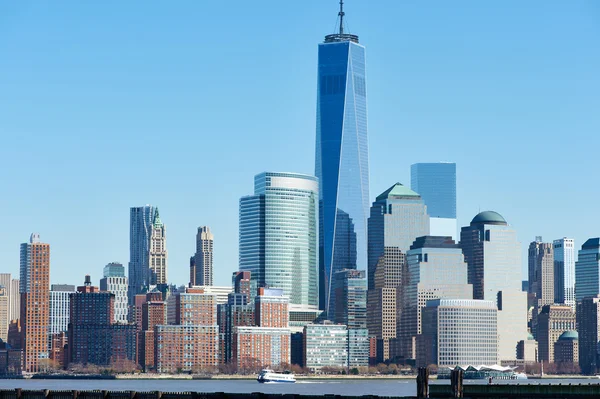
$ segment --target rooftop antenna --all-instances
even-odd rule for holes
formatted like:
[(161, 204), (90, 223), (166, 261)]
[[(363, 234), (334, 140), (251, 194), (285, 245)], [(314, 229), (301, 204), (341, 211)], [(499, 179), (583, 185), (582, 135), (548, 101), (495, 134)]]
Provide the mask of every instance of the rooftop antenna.
[(340, 21), (339, 34), (342, 35), (344, 34), (344, 30), (343, 19), (345, 14), (343, 10), (343, 0), (340, 0), (339, 5), (340, 3), (340, 10), (338, 14), (339, 18), (340, 16)]

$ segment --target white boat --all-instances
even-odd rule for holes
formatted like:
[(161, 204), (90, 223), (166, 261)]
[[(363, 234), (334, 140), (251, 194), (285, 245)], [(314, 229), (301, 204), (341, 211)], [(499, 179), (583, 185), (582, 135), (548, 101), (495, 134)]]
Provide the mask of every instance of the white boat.
[(272, 370), (268, 369), (263, 369), (259, 374), (256, 380), (260, 383), (295, 383), (296, 381), (294, 374), (290, 373), (289, 374), (281, 373), (277, 373)]

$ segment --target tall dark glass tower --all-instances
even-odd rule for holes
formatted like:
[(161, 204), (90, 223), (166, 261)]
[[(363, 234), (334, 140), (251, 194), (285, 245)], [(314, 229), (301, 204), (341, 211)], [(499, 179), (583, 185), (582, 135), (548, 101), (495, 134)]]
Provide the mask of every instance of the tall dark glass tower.
[(369, 191), (365, 48), (358, 43), (358, 36), (344, 33), (344, 22), (343, 1), (340, 1), (339, 32), (325, 37), (325, 41), (319, 45), (318, 58), (316, 149), (316, 175), (319, 181), (320, 219), (320, 268), (320, 309), (329, 310), (333, 276), (338, 271), (345, 269), (367, 269), (367, 221), (369, 205)]

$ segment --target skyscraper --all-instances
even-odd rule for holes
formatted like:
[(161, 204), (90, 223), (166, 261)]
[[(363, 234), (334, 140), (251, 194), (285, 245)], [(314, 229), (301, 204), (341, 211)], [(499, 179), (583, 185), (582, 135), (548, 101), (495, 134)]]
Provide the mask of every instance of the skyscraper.
[(149, 285), (167, 284), (168, 260), (168, 255), (166, 247), (166, 228), (162, 222), (159, 215), (158, 208), (156, 208), (151, 229), (149, 260)]
[(549, 243), (543, 243), (541, 237), (536, 237), (536, 240), (530, 243), (528, 253), (529, 292), (536, 295), (538, 306), (549, 305), (554, 303), (554, 255), (553, 244)]
[(114, 307), (114, 318), (113, 322), (118, 323), (127, 323), (128, 319), (128, 304), (127, 300), (128, 280), (125, 276), (123, 265), (117, 262), (111, 262), (104, 267), (103, 273), (103, 277), (100, 281), (100, 290), (109, 292), (115, 294)]
[(575, 287), (576, 301), (578, 302), (587, 297), (597, 297), (600, 293), (600, 238), (590, 238), (583, 244), (581, 249), (578, 253), (578, 260), (575, 267), (576, 278), (575, 281)]
[(367, 284), (365, 271), (361, 270), (346, 269), (335, 273), (333, 281), (336, 301), (333, 310), (333, 321), (339, 324), (344, 324), (350, 329), (367, 329), (367, 311), (366, 307), (367, 295)]
[(456, 188), (456, 163), (440, 162), (438, 163), (418, 163), (411, 165), (411, 189), (420, 194), (427, 206), (428, 212), (430, 216), (431, 236), (450, 236), (456, 240), (457, 236)]
[(195, 286), (193, 285), (209, 286), (213, 285), (213, 249), (214, 237), (208, 226), (200, 226), (198, 230), (196, 238), (196, 251), (193, 264), (193, 272), (190, 273), (190, 285)]
[(148, 286), (149, 276), (149, 264), (150, 242), (154, 217), (155, 209), (152, 205), (147, 205), (142, 207), (132, 207), (130, 210), (130, 259), (128, 267), (128, 297), (130, 306), (134, 305), (134, 301), (135, 295), (143, 292), (144, 288)]
[(255, 195), (240, 198), (239, 261), (240, 271), (251, 271), (252, 296), (256, 295), (256, 287), (268, 287), (281, 288), (289, 300), (291, 309), (299, 309), (316, 310), (318, 306), (318, 234), (317, 230), (318, 212), (317, 202), (318, 194), (318, 185), (315, 177), (301, 174), (264, 172), (255, 176)]
[(554, 248), (554, 302), (568, 305), (574, 308), (576, 304), (575, 299), (575, 248), (574, 239), (566, 238), (554, 240), (553, 244)]
[(554, 345), (558, 340), (562, 333), (575, 329), (576, 321), (576, 316), (573, 310), (570, 306), (562, 305), (544, 305), (538, 319), (537, 331), (538, 349), (538, 361), (554, 363)]
[(319, 44), (318, 56), (317, 108), (315, 174), (318, 178), (320, 215), (319, 224), (319, 253), (320, 309), (328, 310), (333, 274), (339, 270), (357, 268), (363, 270), (367, 269), (367, 222), (369, 203), (369, 181), (367, 127), (367, 102), (365, 48), (359, 44), (358, 36), (346, 33), (344, 27), (343, 2), (340, 2), (339, 23), (339, 32), (325, 36), (324, 43)]
[(596, 374), (600, 365), (600, 325), (599, 321), (600, 309), (600, 296), (594, 297), (586, 297), (577, 303), (576, 318), (579, 336), (579, 363), (582, 373), (587, 374)]
[(75, 285), (56, 284), (52, 284), (49, 294), (50, 294), (49, 310), (50, 314), (50, 318), (48, 336), (48, 341), (49, 349), (51, 348), (53, 336), (63, 332), (67, 332), (70, 318), (70, 302), (69, 295), (75, 292)]
[(369, 229), (368, 258), (368, 323), (369, 333), (377, 338), (381, 348), (382, 360), (389, 359), (389, 340), (397, 338), (398, 310), (397, 303), (399, 299), (397, 294), (398, 288), (403, 282), (403, 270), (405, 266), (406, 255), (415, 239), (429, 234), (429, 217), (424, 202), (417, 193), (399, 183), (397, 183), (377, 197), (371, 208), (368, 225)]
[(469, 226), (462, 228), (460, 245), (468, 266), (468, 282), (473, 285), (473, 298), (494, 301), (498, 310), (498, 330), (499, 360), (516, 360), (516, 347), (518, 342), (527, 339), (527, 294), (521, 290), (521, 249), (520, 244), (517, 240), (516, 231), (509, 226), (504, 218), (496, 212), (486, 211), (480, 213), (473, 218)]
[(50, 245), (41, 242), (39, 234), (33, 232), (28, 243), (20, 244), (20, 277), (21, 311), (22, 339), (21, 346), (23, 350), (23, 370), (27, 372), (39, 372), (39, 360), (48, 358), (48, 346), (47, 339), (49, 319), (50, 257)]

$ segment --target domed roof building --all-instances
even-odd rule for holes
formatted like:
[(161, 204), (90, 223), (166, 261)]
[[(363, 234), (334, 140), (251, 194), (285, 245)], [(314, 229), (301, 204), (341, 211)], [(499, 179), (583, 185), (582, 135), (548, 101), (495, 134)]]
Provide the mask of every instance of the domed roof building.
[(571, 330), (562, 333), (554, 345), (554, 361), (558, 363), (578, 363), (579, 357), (579, 347), (578, 332)]
[(498, 213), (494, 211), (485, 211), (481, 212), (474, 217), (471, 222), (471, 225), (479, 224), (500, 225), (507, 225), (506, 220)]

